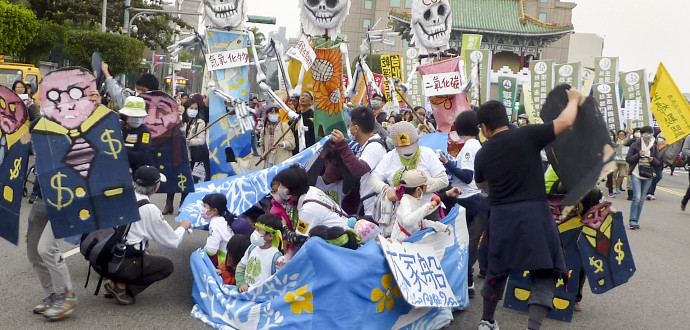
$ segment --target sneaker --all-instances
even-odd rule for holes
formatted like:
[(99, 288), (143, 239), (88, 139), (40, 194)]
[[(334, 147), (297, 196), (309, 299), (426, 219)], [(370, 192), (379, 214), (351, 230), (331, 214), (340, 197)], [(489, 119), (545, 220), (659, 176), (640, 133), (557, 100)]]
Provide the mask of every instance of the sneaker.
[(632, 227), (635, 227), (632, 229), (636, 230), (639, 230), (640, 228), (641, 227), (637, 224), (636, 224)]
[(71, 298), (67, 297), (64, 295), (56, 295), (53, 299), (51, 306), (43, 314), (43, 316), (51, 320), (58, 320), (63, 318), (67, 316), (72, 312), (73, 312), (77, 304), (77, 300), (75, 296)]
[(608, 197), (609, 195), (609, 198), (615, 198), (615, 194), (613, 193), (609, 193)]
[(468, 297), (470, 298), (474, 298), (475, 294), (475, 289), (474, 282), (472, 285), (468, 287)]
[(499, 330), (499, 327), (496, 321), (494, 320), (491, 324), (490, 322), (485, 320), (481, 320), (478, 327), (478, 330)]
[(646, 197), (646, 200), (651, 200), (651, 195), (648, 194)]
[(615, 194), (619, 194), (620, 192), (620, 190), (618, 189), (614, 189), (613, 192)]
[(647, 199), (650, 200), (656, 200), (655, 195), (653, 194), (651, 194), (647, 196)]
[(40, 304), (36, 305), (33, 309), (34, 314), (43, 314), (46, 310), (50, 308), (51, 305), (53, 300), (54, 294), (52, 294), (42, 300)]

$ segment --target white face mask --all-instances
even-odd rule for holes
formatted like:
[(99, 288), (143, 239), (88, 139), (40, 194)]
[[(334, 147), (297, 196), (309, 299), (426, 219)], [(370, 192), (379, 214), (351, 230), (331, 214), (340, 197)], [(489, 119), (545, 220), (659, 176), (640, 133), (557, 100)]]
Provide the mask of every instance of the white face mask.
[(256, 231), (254, 231), (250, 236), (250, 240), (251, 244), (257, 246), (257, 247), (261, 247), (265, 245), (267, 243), (266, 242), (263, 235), (260, 234)]
[(378, 100), (372, 100), (371, 103), (372, 109), (377, 109), (381, 107), (382, 103), (382, 101)]
[(196, 118), (198, 114), (198, 109), (193, 109), (191, 108), (187, 110), (187, 115), (191, 118)]
[(634, 133), (634, 137), (638, 139), (642, 136), (641, 135), (639, 132), (635, 132), (637, 133)]
[(128, 117), (127, 119), (127, 123), (130, 127), (134, 128), (138, 128), (144, 121), (144, 117)]
[(279, 114), (269, 114), (268, 117), (269, 121), (273, 123), (277, 123), (279, 120)]
[(278, 196), (284, 201), (287, 201), (290, 197), (287, 193), (287, 189), (285, 188), (278, 188), (277, 191)]

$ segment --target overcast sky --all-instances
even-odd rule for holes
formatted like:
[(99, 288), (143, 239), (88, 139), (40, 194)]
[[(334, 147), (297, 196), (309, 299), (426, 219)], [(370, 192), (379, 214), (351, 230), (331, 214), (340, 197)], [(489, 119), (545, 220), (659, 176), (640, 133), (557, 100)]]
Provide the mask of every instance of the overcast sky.
[[(657, 71), (658, 63), (662, 61), (678, 85), (682, 92), (690, 92), (690, 38), (686, 37), (690, 29), (690, 0), (571, 0), (578, 5), (573, 10), (573, 22), (576, 32), (587, 33), (595, 33), (605, 38), (603, 56), (620, 56), (620, 71), (628, 71), (646, 68), (648, 75), (652, 75)], [(297, 6), (298, 0), (249, 0), (249, 14), (277, 17), (277, 26), (263, 25), (259, 27), (264, 31), (276, 30), (278, 26), (286, 25), (288, 37), (296, 36), (299, 31), (299, 10)]]

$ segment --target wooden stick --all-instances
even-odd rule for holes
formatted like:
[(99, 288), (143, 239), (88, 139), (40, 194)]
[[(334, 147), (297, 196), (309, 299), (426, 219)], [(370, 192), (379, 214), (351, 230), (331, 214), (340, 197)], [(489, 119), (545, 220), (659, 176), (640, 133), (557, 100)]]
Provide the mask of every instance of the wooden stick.
[[(263, 161), (264, 161), (270, 152), (271, 152), (278, 147), (277, 146), (285, 136), (287, 133), (292, 132), (292, 130), (297, 123), (296, 119), (289, 127), (289, 129), (284, 132), (271, 148), (267, 151), (261, 156), (259, 161), (254, 165), (257, 166)], [(301, 119), (301, 115), (300, 113), (300, 117)]]
[(230, 115), (230, 112), (227, 112), (226, 114), (220, 117), (210, 124), (208, 125), (202, 130), (196, 133), (187, 139), (192, 139), (203, 133), (208, 130), (211, 126), (215, 124), (222, 119)]
[(398, 95), (410, 109), (415, 118), (416, 118), (427, 132), (427, 133), (431, 133), (431, 132), (430, 128), (426, 125), (425, 121), (421, 120), (418, 115), (413, 109), (413, 108), (399, 90), (396, 87), (398, 86), (393, 86), (393, 87)]

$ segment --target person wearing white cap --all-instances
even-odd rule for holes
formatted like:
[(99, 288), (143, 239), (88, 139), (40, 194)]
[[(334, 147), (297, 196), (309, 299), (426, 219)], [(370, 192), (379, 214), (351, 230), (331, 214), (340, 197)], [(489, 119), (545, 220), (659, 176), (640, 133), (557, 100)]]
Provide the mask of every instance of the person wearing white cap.
[[(419, 136), (416, 128), (410, 122), (400, 122), (391, 126), (391, 132), (390, 137), (395, 148), (384, 156), (371, 174), (368, 183), (377, 195), (385, 191), (390, 201), (399, 201), (398, 197), (395, 191), (399, 184), (403, 171), (415, 169), (422, 171), (430, 180), (426, 190), (421, 196), (420, 203), (429, 203), (435, 192), (448, 186), (449, 182), (445, 169), (438, 156), (432, 149), (418, 145)], [(427, 218), (433, 220), (440, 220), (438, 209)]]
[(148, 128), (143, 122), (147, 114), (145, 102), (143, 98), (132, 96), (128, 96), (119, 112), (123, 118), (121, 125), (123, 139), (132, 172), (135, 173), (138, 168), (148, 163), (147, 159), (150, 147), (150, 140), (151, 134)]
[(442, 231), (451, 232), (450, 227), (438, 221), (433, 221), (425, 219), (425, 217), (435, 211), (440, 206), (440, 198), (436, 196), (429, 202), (422, 205), (420, 202), (420, 198), (429, 185), (434, 185), (433, 179), (427, 178), (421, 170), (409, 170), (402, 173), (401, 183), (403, 187), (404, 193), (396, 212), (396, 222), (392, 229), (391, 239), (396, 240), (402, 240), (425, 228), (432, 228), (438, 232)]

